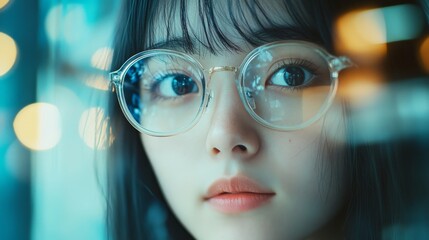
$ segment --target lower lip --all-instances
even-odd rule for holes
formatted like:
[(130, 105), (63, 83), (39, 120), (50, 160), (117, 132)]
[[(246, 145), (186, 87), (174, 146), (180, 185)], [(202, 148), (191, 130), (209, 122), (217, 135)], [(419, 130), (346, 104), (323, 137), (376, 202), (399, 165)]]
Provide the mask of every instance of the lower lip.
[(259, 207), (267, 203), (274, 195), (274, 194), (249, 193), (226, 193), (228, 194), (223, 194), (215, 196), (207, 200), (213, 207), (221, 212), (228, 213), (239, 213), (251, 210)]

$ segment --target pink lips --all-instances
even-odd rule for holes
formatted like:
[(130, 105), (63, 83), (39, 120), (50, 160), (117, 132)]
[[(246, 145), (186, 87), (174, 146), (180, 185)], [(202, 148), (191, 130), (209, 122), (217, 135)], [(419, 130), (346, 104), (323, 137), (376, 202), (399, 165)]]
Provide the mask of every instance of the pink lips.
[(204, 199), (216, 209), (225, 213), (238, 213), (248, 211), (252, 209), (257, 208), (266, 203), (276, 194), (272, 191), (263, 187), (252, 179), (242, 176), (238, 176), (230, 179), (221, 179), (214, 182), (209, 188), (204, 198)]

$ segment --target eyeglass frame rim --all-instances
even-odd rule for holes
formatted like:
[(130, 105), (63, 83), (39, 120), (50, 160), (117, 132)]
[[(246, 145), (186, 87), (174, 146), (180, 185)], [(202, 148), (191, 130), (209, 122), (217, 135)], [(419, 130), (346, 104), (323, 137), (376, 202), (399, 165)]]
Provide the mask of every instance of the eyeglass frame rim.
[[(234, 66), (214, 66), (207, 69), (195, 58), (189, 54), (175, 50), (169, 49), (151, 49), (142, 51), (133, 55), (124, 62), (118, 70), (109, 73), (110, 86), (114, 87), (121, 110), (132, 126), (138, 131), (152, 136), (165, 137), (176, 135), (192, 129), (199, 120), (205, 111), (212, 96), (211, 92), (205, 91), (211, 79), (211, 75), (220, 70), (210, 71), (213, 69), (220, 69), (224, 71), (233, 71), (236, 76), (234, 80), (241, 100), (248, 114), (258, 123), (270, 129), (281, 131), (293, 131), (303, 129), (309, 126), (321, 118), (329, 109), (336, 95), (338, 84), (338, 73), (342, 70), (355, 65), (347, 56), (336, 56), (330, 53), (320, 45), (311, 42), (300, 40), (280, 40), (261, 45), (249, 52), (238, 67)], [(289, 127), (277, 127), (256, 114), (249, 104), (244, 95), (244, 86), (242, 86), (243, 78), (243, 69), (246, 69), (248, 64), (263, 50), (275, 46), (283, 44), (299, 45), (312, 48), (318, 52), (327, 62), (330, 74), (331, 84), (329, 96), (324, 102), (320, 110), (310, 119), (300, 124)], [(127, 107), (123, 89), (126, 73), (134, 64), (144, 58), (147, 58), (161, 53), (172, 54), (189, 61), (197, 67), (203, 77), (201, 81), (203, 88), (202, 99), (199, 109), (194, 118), (189, 125), (172, 132), (161, 133), (144, 128), (141, 124), (136, 121)], [(208, 72), (208, 81), (204, 80)]]

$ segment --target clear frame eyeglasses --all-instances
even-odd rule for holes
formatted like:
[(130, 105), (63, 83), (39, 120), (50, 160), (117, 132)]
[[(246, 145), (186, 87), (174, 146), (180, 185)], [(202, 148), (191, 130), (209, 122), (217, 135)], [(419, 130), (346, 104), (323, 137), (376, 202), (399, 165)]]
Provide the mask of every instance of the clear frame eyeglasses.
[(143, 133), (154, 136), (169, 136), (181, 133), (190, 129), (197, 123), (213, 96), (212, 92), (209, 88), (209, 83), (213, 73), (220, 71), (235, 71), (235, 81), (242, 103), (249, 114), (259, 123), (269, 128), (281, 131), (288, 131), (302, 129), (313, 123), (326, 113), (334, 98), (337, 88), (339, 71), (353, 65), (347, 57), (335, 57), (319, 46), (305, 41), (280, 41), (263, 45), (250, 52), (239, 67), (231, 66), (213, 67), (206, 69), (194, 58), (186, 54), (176, 51), (164, 49), (155, 49), (141, 52), (133, 56), (124, 63), (120, 69), (110, 74), (110, 78), (115, 88), (120, 106), (127, 120), (138, 130)]

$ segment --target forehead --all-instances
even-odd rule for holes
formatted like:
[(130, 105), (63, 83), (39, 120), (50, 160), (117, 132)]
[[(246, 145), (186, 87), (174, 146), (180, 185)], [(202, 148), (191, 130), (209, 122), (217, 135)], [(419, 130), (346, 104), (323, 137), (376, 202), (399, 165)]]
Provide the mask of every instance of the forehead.
[[(156, 14), (153, 20), (153, 26), (150, 47), (148, 48), (178, 48), (191, 42), (193, 46), (200, 50), (207, 48), (222, 49), (222, 47), (233, 49), (230, 45), (235, 45), (242, 50), (256, 44), (250, 41), (247, 37), (257, 40), (260, 39), (260, 44), (265, 42), (283, 39), (288, 37), (287, 31), (296, 27), (288, 13), (288, 9), (285, 3), (279, 0), (274, 0), (260, 1), (256, 0), (242, 1), (220, 0), (205, 1), (201, 0), (184, 0), (180, 1), (173, 1), (159, 5), (159, 14)], [(292, 39), (301, 38), (294, 36), (299, 32), (294, 29), (290, 34)], [(285, 32), (280, 33), (281, 28)]]

